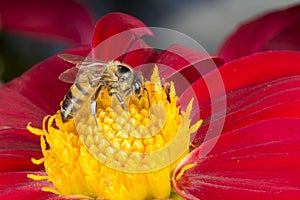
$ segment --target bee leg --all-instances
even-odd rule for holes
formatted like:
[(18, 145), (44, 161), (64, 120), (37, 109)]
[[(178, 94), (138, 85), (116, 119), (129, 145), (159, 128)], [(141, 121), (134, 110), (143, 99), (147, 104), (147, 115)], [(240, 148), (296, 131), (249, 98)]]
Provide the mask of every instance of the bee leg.
[(97, 89), (91, 98), (91, 102), (90, 107), (91, 113), (96, 119), (97, 115), (97, 102), (96, 100), (98, 96), (100, 91), (101, 91), (102, 87), (103, 86), (98, 87)]
[(121, 105), (124, 110), (125, 108), (125, 104), (122, 98), (119, 93), (115, 92), (111, 92), (110, 95), (114, 95), (117, 99)]
[(94, 117), (96, 117), (97, 111), (96, 112), (97, 108), (97, 104), (96, 101), (92, 101), (90, 105), (91, 112)]
[(151, 104), (150, 102), (150, 98), (149, 93), (147, 89), (148, 88), (143, 88), (146, 92), (147, 93), (148, 103), (149, 109)]

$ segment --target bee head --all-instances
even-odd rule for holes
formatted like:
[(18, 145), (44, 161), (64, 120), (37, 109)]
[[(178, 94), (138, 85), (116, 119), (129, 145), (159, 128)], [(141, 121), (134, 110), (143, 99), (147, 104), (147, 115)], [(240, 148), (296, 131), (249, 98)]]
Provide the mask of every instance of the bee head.
[(127, 66), (120, 64), (118, 66), (117, 64), (117, 69), (119, 74), (123, 77), (127, 78), (129, 77), (131, 73), (131, 69)]

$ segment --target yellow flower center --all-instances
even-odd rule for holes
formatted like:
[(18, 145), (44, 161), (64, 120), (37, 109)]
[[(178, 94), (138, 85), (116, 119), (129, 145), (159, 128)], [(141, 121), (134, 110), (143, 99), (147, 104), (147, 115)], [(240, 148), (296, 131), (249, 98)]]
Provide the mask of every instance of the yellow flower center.
[(176, 165), (189, 151), (190, 134), (198, 129), (202, 121), (190, 127), (190, 113), (192, 106), (192, 100), (184, 113), (177, 104), (178, 97), (176, 95), (173, 83), (161, 85), (157, 68), (156, 68), (150, 80), (143, 85), (145, 89), (141, 98), (133, 96), (128, 99), (128, 108), (124, 110), (116, 100), (108, 94), (107, 90), (102, 91), (97, 100), (97, 115), (96, 119), (90, 113), (89, 105), (84, 105), (79, 114), (68, 122), (63, 123), (59, 111), (56, 115), (44, 117), (42, 130), (28, 125), (27, 128), (33, 133), (41, 136), (41, 147), (44, 157), (38, 160), (33, 159), (34, 163), (39, 164), (44, 163), (47, 176), (43, 177), (28, 175), (35, 180), (46, 179), (54, 184), (54, 188), (43, 188), (44, 191), (48, 191), (63, 195), (81, 195), (93, 198), (110, 199), (126, 199), (137, 200), (169, 197), (171, 192), (170, 176)]

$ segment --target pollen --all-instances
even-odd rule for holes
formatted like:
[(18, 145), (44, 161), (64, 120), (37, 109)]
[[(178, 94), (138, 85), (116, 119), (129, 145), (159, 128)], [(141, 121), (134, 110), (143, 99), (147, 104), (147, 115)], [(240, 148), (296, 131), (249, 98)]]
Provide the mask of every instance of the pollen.
[(199, 128), (201, 121), (193, 125), (190, 124), (190, 114), (192, 107), (192, 99), (184, 112), (180, 108), (173, 83), (162, 84), (156, 67), (150, 80), (145, 82), (142, 96), (131, 96), (125, 100), (126, 106), (125, 110), (114, 96), (110, 96), (107, 90), (102, 90), (97, 99), (97, 116), (93, 116), (90, 112), (90, 102), (86, 102), (74, 117), (70, 121), (63, 123), (59, 111), (54, 116), (46, 116), (43, 121), (43, 129), (34, 128), (29, 123), (27, 127), (33, 134), (39, 135), (43, 158), (31, 159), (36, 164), (44, 164), (47, 177), (27, 176), (35, 180), (46, 179), (53, 184), (53, 188), (43, 188), (43, 191), (49, 191), (64, 196), (78, 195), (93, 198), (117, 200), (127, 199), (136, 200), (166, 198), (170, 197), (171, 191), (170, 177), (177, 164), (189, 151), (190, 134)]

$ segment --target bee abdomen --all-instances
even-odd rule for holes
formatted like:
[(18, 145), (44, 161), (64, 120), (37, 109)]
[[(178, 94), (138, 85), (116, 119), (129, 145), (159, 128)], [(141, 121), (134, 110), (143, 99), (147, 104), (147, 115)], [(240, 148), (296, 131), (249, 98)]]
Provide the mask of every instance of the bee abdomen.
[(61, 108), (61, 113), (62, 121), (65, 122), (69, 121), (72, 117), (73, 119), (73, 113), (77, 111), (78, 109), (85, 101), (84, 101), (88, 93), (77, 81), (75, 84), (73, 84), (67, 93), (63, 100)]
[(65, 97), (62, 103), (61, 109), (61, 113), (62, 121), (65, 122), (69, 121), (73, 116), (72, 114), (74, 110), (74, 106), (70, 98), (67, 97), (69, 96), (65, 96)]

